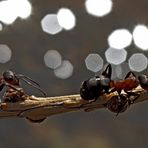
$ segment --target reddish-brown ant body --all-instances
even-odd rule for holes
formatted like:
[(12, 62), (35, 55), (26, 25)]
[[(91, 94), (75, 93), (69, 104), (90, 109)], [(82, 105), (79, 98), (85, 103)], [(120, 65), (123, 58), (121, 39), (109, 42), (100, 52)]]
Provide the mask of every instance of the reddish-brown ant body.
[(22, 92), (22, 88), (20, 88), (20, 80), (22, 80), (28, 84), (34, 87), (43, 93), (44, 96), (46, 96), (46, 93), (41, 89), (39, 84), (34, 81), (30, 78), (24, 75), (20, 74), (18, 74), (18, 75), (13, 72), (9, 70), (10, 71), (7, 71), (3, 72), (2, 76), (0, 78), (0, 91), (2, 91), (2, 89), (6, 86), (8, 87), (7, 92), (12, 92), (12, 90), (14, 94), (14, 91), (19, 92), (21, 95), (23, 91)]
[(126, 76), (124, 80), (111, 80), (110, 84), (110, 88), (112, 92), (115, 91), (117, 91), (119, 94), (122, 90), (127, 91), (129, 91), (137, 87), (141, 82), (138, 80), (133, 72), (129, 72)]
[[(126, 110), (128, 106), (134, 102), (139, 96), (139, 94), (131, 91), (136, 88), (139, 84), (143, 89), (148, 90), (148, 76), (144, 75), (141, 75), (137, 77), (136, 76), (133, 72), (129, 71), (124, 80), (111, 80), (112, 69), (110, 64), (109, 63), (101, 75), (97, 76), (94, 77), (84, 81), (83, 82), (80, 88), (80, 93), (81, 97), (85, 100), (95, 100), (99, 98), (99, 96), (105, 93), (108, 93), (116, 91), (118, 92), (118, 96), (116, 97), (112, 97), (105, 105), (107, 108), (113, 112), (117, 113), (117, 114)], [(127, 94), (127, 96), (122, 95), (121, 92), (123, 89)]]

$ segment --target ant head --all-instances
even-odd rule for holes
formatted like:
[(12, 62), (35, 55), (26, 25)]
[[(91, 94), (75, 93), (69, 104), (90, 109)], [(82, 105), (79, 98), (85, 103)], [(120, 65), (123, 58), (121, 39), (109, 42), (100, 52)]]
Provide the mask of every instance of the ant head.
[(119, 100), (119, 96), (114, 96), (107, 102), (106, 107), (112, 112), (117, 113), (117, 115), (120, 113), (124, 112), (127, 108), (127, 100), (126, 96), (122, 95), (121, 95)]
[(97, 87), (98, 89), (98, 84), (96, 83), (98, 83), (96, 79), (96, 77), (95, 77), (93, 78), (92, 78), (82, 82), (80, 89), (80, 93), (81, 97), (85, 100), (93, 100), (96, 96), (97, 92), (98, 94), (98, 90)]
[(83, 81), (80, 88), (80, 96), (85, 100), (90, 100), (88, 99), (89, 97), (89, 91), (87, 85), (87, 81)]
[(4, 71), (6, 72), (2, 72), (4, 73), (2, 74), (5, 81), (13, 81), (15, 77), (15, 74), (11, 71)]
[(85, 100), (92, 100), (98, 98), (99, 94), (101, 93), (103, 88), (102, 89), (102, 84), (100, 82), (100, 78), (98, 77), (94, 77), (92, 78), (91, 78), (85, 81), (81, 84), (80, 93), (81, 97)]

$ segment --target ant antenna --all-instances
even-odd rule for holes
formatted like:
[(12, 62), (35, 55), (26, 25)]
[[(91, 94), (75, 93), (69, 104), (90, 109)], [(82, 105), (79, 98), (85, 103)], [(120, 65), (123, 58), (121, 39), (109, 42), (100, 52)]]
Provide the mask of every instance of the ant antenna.
[(40, 87), (40, 85), (29, 77), (21, 74), (17, 75), (15, 76), (17, 77), (22, 78), (26, 78), (24, 79), (28, 80), (36, 85)]
[[(46, 92), (45, 92), (40, 88), (40, 85), (36, 82), (30, 78), (26, 76), (20, 74), (20, 75), (15, 75), (21, 79), (22, 80), (29, 85), (37, 89), (46, 97), (47, 96)], [(28, 81), (28, 80), (30, 80)], [(29, 82), (30, 81), (30, 82)]]

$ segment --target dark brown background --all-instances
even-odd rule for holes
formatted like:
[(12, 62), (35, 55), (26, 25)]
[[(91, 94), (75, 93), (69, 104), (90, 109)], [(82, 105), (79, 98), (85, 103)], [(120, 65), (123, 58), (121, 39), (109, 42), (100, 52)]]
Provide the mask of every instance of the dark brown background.
[[(25, 74), (38, 81), (48, 94), (50, 96), (62, 95), (78, 93), (81, 81), (95, 74), (87, 70), (84, 61), (86, 57), (89, 53), (96, 52), (100, 54), (104, 59), (105, 63), (104, 51), (108, 48), (107, 37), (114, 29), (125, 28), (132, 32), (134, 28), (137, 24), (144, 24), (148, 25), (148, 0), (114, 0), (113, 9), (110, 14), (102, 18), (94, 17), (86, 13), (83, 0), (30, 0), (33, 7), (33, 12), (30, 18), (23, 20), (17, 19), (11, 26), (4, 26), (4, 30), (0, 32), (0, 44), (7, 44), (12, 50), (12, 57), (11, 61), (5, 64), (0, 64), (0, 70), (1, 72), (7, 69), (11, 69), (19, 73)], [(38, 148), (42, 147), (61, 148), (83, 148), (81, 147), (90, 148), (119, 148), (131, 147), (138, 148), (147, 147), (148, 143), (147, 136), (148, 138), (148, 103), (144, 102), (133, 106), (127, 111), (117, 117), (113, 114), (106, 110), (99, 110), (95, 112), (87, 113), (80, 112), (76, 113), (65, 114), (49, 118), (41, 124), (32, 124), (23, 119), (0, 119), (0, 147), (11, 148), (11, 147), (20, 148), (30, 148), (34, 147)], [(77, 19), (76, 27), (70, 31), (64, 31), (54, 36), (44, 33), (41, 28), (40, 21), (47, 13), (55, 13), (62, 7), (68, 7), (73, 11)], [(50, 49), (55, 49), (59, 51), (64, 59), (68, 59), (74, 66), (74, 74), (69, 78), (65, 80), (56, 78), (52, 70), (48, 69), (44, 64), (43, 59), (45, 52)], [(133, 52), (143, 52), (133, 45), (127, 48), (129, 58)], [(40, 95), (36, 90), (28, 89), (24, 86), (26, 88), (28, 93), (32, 93), (36, 95)], [(148, 52), (145, 51), (144, 53), (148, 58)], [(143, 73), (148, 73), (146, 69)]]

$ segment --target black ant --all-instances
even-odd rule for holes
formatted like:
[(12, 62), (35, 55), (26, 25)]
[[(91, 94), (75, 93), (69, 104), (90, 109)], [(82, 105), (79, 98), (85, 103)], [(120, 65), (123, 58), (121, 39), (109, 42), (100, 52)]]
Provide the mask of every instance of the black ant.
[(45, 97), (46, 95), (46, 93), (41, 89), (39, 84), (30, 78), (24, 75), (20, 74), (18, 74), (18, 75), (13, 72), (9, 70), (4, 72), (3, 72), (2, 76), (0, 78), (0, 91), (2, 91), (2, 89), (6, 86), (7, 86), (13, 90), (16, 90), (14, 91), (22, 93), (22, 89), (20, 87), (20, 80), (22, 80), (28, 84), (39, 90)]
[(94, 77), (89, 79), (82, 82), (80, 89), (80, 96), (85, 100), (92, 100), (96, 101), (98, 97), (102, 94), (106, 92), (108, 92), (109, 88), (110, 90), (110, 85), (111, 77), (112, 69), (110, 64), (108, 64), (105, 69), (102, 73), (101, 75), (97, 76)]
[[(96, 101), (97, 98), (101, 95), (105, 93), (108, 93), (116, 91), (118, 92), (118, 96), (116, 97), (111, 98), (107, 103), (106, 105), (108, 109), (109, 109), (113, 112), (116, 112), (117, 114), (126, 110), (127, 106), (128, 106), (134, 102), (139, 96), (140, 95), (136, 93), (131, 91), (139, 85), (143, 88), (143, 89), (148, 90), (148, 76), (144, 75), (141, 75), (137, 77), (136, 76), (133, 72), (130, 71), (126, 76), (124, 80), (111, 80), (112, 69), (110, 64), (109, 63), (101, 75), (94, 77), (82, 82), (82, 84), (80, 88), (80, 93), (81, 97), (85, 100), (92, 100)], [(121, 91), (124, 90), (127, 94), (128, 95), (127, 97), (121, 94)], [(135, 96), (133, 100), (131, 100), (131, 96), (132, 97)]]

